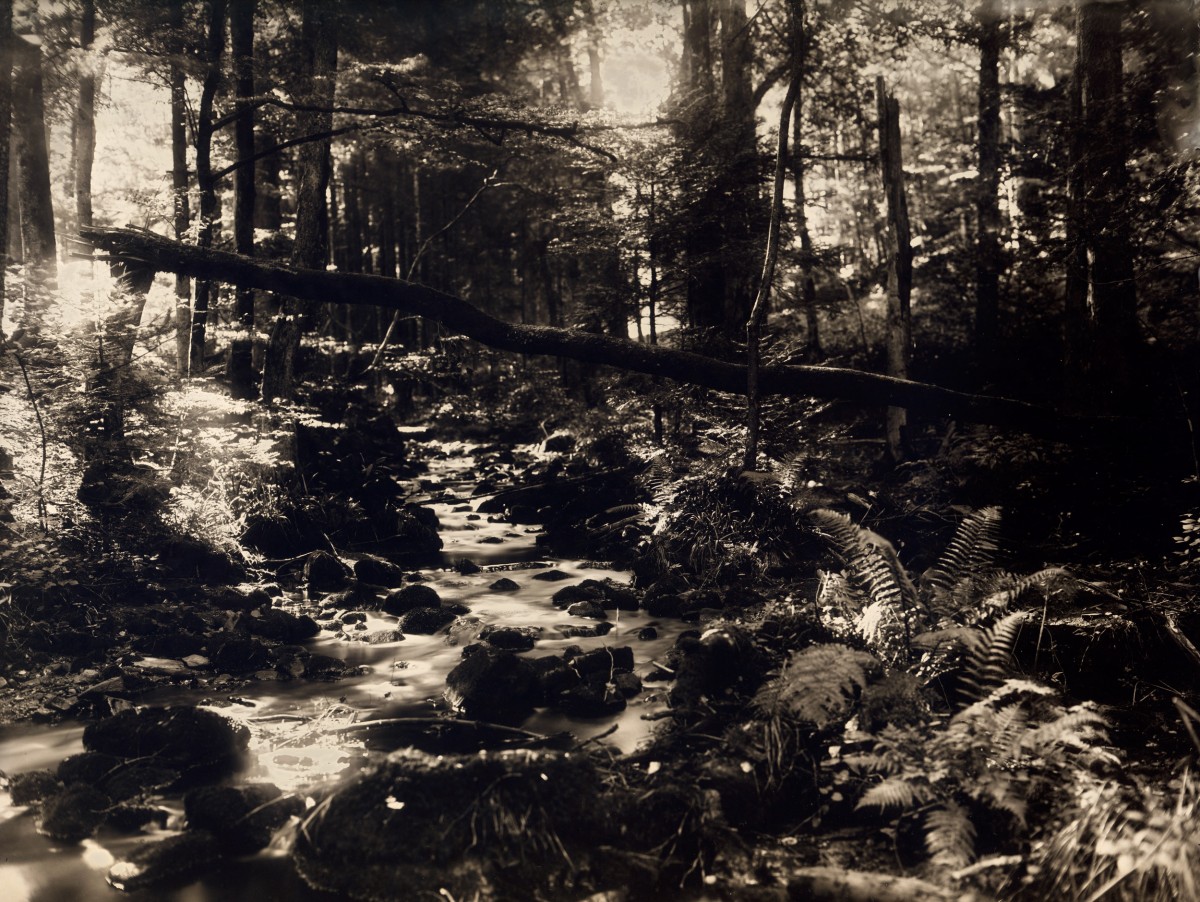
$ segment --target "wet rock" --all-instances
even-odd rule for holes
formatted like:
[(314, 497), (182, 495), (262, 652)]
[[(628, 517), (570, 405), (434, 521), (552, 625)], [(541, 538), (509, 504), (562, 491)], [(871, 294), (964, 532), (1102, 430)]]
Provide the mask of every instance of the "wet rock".
[(495, 648), (520, 652), (531, 650), (540, 637), (541, 629), (532, 627), (500, 627), (486, 626), (479, 634), (479, 638)]
[(354, 563), (354, 574), (360, 581), (387, 587), (394, 587), (403, 584), (405, 573), (403, 568), (383, 558), (369, 555), (361, 558)]
[(603, 608), (596, 601), (580, 601), (570, 605), (567, 609), (566, 613), (570, 616), (600, 620), (607, 620), (607, 615)]
[(559, 633), (565, 638), (597, 638), (608, 634), (614, 627), (611, 622), (606, 620), (587, 625), (579, 624), (567, 624), (555, 626)]
[(482, 572), (482, 568), (469, 559), (463, 558), (455, 562), (453, 569), (460, 574), (465, 575), (473, 575)]
[(64, 758), (59, 764), (57, 770), (58, 779), (65, 785), (82, 784), (98, 785), (125, 761), (121, 756), (97, 752), (83, 752)]
[(248, 855), (265, 848), (269, 843), (275, 831), (292, 816), (303, 811), (304, 803), (295, 796), (284, 797), (280, 789), (273, 784), (264, 783), (242, 786), (218, 786), (202, 787), (191, 791), (184, 797), (184, 808), (189, 828), (210, 831), (216, 838), (223, 852), (232, 855)]
[(305, 663), (304, 676), (309, 679), (320, 680), (335, 680), (344, 675), (351, 668), (344, 660), (332, 656), (320, 654), (312, 654)]
[(220, 768), (234, 764), (240, 760), (248, 745), (249, 733), (247, 728), (211, 711), (185, 706), (173, 706), (124, 711), (110, 718), (90, 724), (83, 732), (83, 743), (87, 750), (129, 757), (154, 757), (181, 769), (202, 767)]
[(210, 640), (209, 656), (214, 667), (219, 671), (237, 674), (261, 669), (269, 662), (270, 656), (269, 649), (258, 639), (237, 635), (227, 634)]
[(490, 585), (489, 589), (494, 592), (508, 592), (520, 590), (520, 585), (508, 577), (502, 577)]
[(111, 800), (118, 802), (141, 797), (164, 790), (173, 785), (180, 779), (181, 775), (177, 770), (157, 764), (152, 761), (132, 761), (113, 769), (97, 784)]
[(741, 628), (730, 625), (708, 630), (697, 639), (694, 635), (682, 634), (676, 644), (677, 662), (675, 684), (670, 693), (671, 705), (678, 707), (694, 706), (702, 697), (714, 697), (740, 682), (758, 682), (762, 675), (762, 665), (752, 640)]
[(340, 616), (340, 622), (347, 625), (366, 622), (367, 616), (364, 612), (358, 611), (349, 611)]
[(586, 601), (599, 603), (603, 602), (605, 597), (603, 591), (595, 585), (590, 586), (581, 584), (567, 586), (555, 592), (551, 598), (552, 603), (561, 608), (577, 602)]
[(437, 898), (440, 892), (456, 898), (474, 898), (486, 887), (485, 899), (578, 898), (588, 895), (594, 847), (605, 838), (605, 807), (594, 802), (602, 788), (596, 771), (585, 755), (563, 753), (518, 751), (441, 757), (405, 750), (340, 790), (300, 831), (292, 857), (300, 873), (309, 883), (344, 897), (398, 900)]
[(26, 806), (38, 803), (62, 790), (63, 784), (53, 771), (42, 769), (15, 775), (10, 778), (9, 789), (12, 803), (17, 806)]
[(310, 592), (315, 591), (338, 589), (346, 584), (351, 576), (351, 571), (343, 562), (333, 555), (324, 551), (313, 551), (308, 556), (304, 566), (304, 581)]
[(419, 608), (438, 608), (441, 604), (441, 599), (437, 592), (430, 587), (420, 584), (410, 584), (389, 594), (383, 603), (382, 608), (387, 613), (399, 616)]
[(637, 638), (644, 641), (658, 639), (658, 630), (654, 627), (644, 627), (638, 631)]
[(561, 656), (551, 655), (534, 659), (530, 661), (538, 680), (543, 702), (552, 706), (562, 693), (580, 684), (581, 678), (577, 671), (570, 667)]
[(631, 646), (623, 646), (611, 648), (603, 648), (584, 653), (574, 655), (567, 658), (570, 665), (583, 676), (594, 674), (602, 674), (607, 675), (614, 672), (632, 671), (634, 664), (634, 656)]
[(158, 561), (172, 577), (194, 579), (207, 584), (224, 584), (238, 582), (246, 578), (245, 568), (225, 553), (189, 536), (174, 536), (165, 540), (160, 547)]
[(203, 669), (208, 667), (211, 663), (209, 658), (199, 654), (194, 654), (183, 657), (183, 663), (188, 667), (194, 669)]
[(452, 610), (442, 607), (419, 607), (409, 611), (400, 618), (398, 625), (401, 630), (407, 634), (424, 635), (432, 635), (455, 620), (457, 615)]
[(107, 880), (113, 887), (127, 892), (184, 885), (204, 875), (219, 861), (222, 855), (219, 843), (211, 834), (199, 831), (189, 832), (158, 840), (151, 840), (138, 844), (109, 870)]
[(335, 608), (354, 608), (374, 610), (380, 608), (381, 602), (380, 596), (388, 591), (387, 586), (370, 583), (359, 582), (347, 589), (329, 594), (322, 599), (322, 607), (326, 609)]
[(398, 629), (388, 629), (384, 628), (367, 632), (360, 638), (368, 644), (373, 645), (390, 644), (388, 643), (403, 641), (405, 637), (402, 631)]
[(652, 597), (648, 596), (643, 603), (646, 611), (651, 617), (672, 618), (678, 618), (682, 616), (684, 608), (682, 600), (678, 596), (672, 595), (657, 595)]
[(301, 530), (292, 520), (282, 516), (250, 515), (247, 519), (245, 528), (239, 539), (242, 545), (273, 558), (283, 558), (324, 547), (324, 542), (305, 533), (310, 531)]
[(233, 587), (221, 587), (210, 596), (212, 605), (222, 610), (246, 612), (271, 604), (272, 599), (264, 590), (257, 588), (249, 592)]
[(559, 695), (554, 703), (556, 708), (569, 716), (587, 719), (607, 717), (618, 713), (626, 708), (626, 698), (614, 687), (602, 682), (583, 682)]
[(104, 819), (104, 812), (112, 802), (103, 792), (89, 785), (77, 785), (68, 788), (44, 801), (36, 825), (37, 832), (51, 839), (66, 843), (76, 843), (92, 835)]
[(550, 569), (539, 572), (533, 575), (533, 579), (542, 581), (553, 582), (570, 579), (571, 575), (557, 569)]
[(247, 617), (242, 620), (248, 630), (254, 635), (269, 639), (288, 643), (301, 641), (317, 635), (320, 629), (316, 622), (306, 614), (298, 616), (277, 608), (271, 608)]
[(479, 647), (459, 664), (447, 675), (445, 695), (453, 707), (463, 710), (470, 718), (501, 722), (515, 722), (528, 715), (539, 700), (540, 694), (537, 676), (530, 662), (509, 651)]
[(640, 679), (636, 674), (629, 672), (621, 672), (613, 675), (612, 682), (613, 686), (626, 698), (631, 698), (641, 693), (643, 687)]
[(166, 810), (154, 806), (134, 804), (122, 804), (113, 807), (106, 811), (103, 822), (105, 827), (123, 833), (136, 833), (153, 824), (160, 828), (165, 827), (169, 814)]

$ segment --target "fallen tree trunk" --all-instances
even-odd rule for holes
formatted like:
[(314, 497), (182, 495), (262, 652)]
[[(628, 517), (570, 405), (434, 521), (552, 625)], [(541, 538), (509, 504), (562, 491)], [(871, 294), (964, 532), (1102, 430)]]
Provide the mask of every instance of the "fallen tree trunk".
[[(82, 230), (83, 237), (96, 247), (123, 260), (160, 271), (172, 272), (321, 302), (377, 306), (427, 318), (490, 347), (519, 353), (559, 356), (672, 379), (742, 396), (747, 392), (747, 367), (686, 351), (580, 331), (547, 326), (510, 323), (491, 316), (461, 298), (403, 280), (379, 276), (288, 268), (235, 254), (179, 243), (145, 231), (95, 227)], [(1083, 418), (1018, 400), (965, 393), (930, 384), (844, 368), (805, 366), (773, 366), (760, 369), (760, 390), (763, 395), (806, 396), (905, 408), (1023, 431), (1063, 441), (1094, 440), (1118, 435), (1151, 434), (1154, 421), (1129, 418)]]

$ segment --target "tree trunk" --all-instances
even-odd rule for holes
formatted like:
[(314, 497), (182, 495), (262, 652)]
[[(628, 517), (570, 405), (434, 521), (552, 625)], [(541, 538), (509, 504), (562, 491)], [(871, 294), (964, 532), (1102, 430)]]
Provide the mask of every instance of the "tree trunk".
[[(422, 285), (399, 279), (312, 270), (297, 270), (224, 252), (181, 244), (145, 232), (92, 227), (83, 236), (98, 247), (160, 270), (175, 271), (311, 300), (343, 304), (372, 305), (428, 318), (448, 329), (500, 350), (565, 357), (660, 376), (743, 396), (747, 389), (747, 367), (694, 353), (577, 330), (511, 323), (496, 319), (462, 299)], [(770, 366), (759, 370), (762, 395), (807, 396), (903, 407), (950, 415), (1066, 440), (1109, 440), (1115, 435), (1138, 434), (1161, 441), (1163, 427), (1170, 426), (1173, 436), (1186, 440), (1183, 423), (1127, 417), (1088, 418), (1072, 416), (1021, 401), (970, 394), (878, 374), (824, 366)]]
[[(249, 100), (255, 94), (253, 34), (256, 0), (235, 0), (229, 10), (230, 39), (235, 77), (235, 94), (239, 107), (235, 124), (235, 151), (237, 159), (248, 159), (255, 154), (254, 112)], [(255, 294), (254, 289), (242, 287), (237, 290), (234, 314), (236, 331), (230, 347), (227, 375), (232, 395), (238, 398), (251, 398), (257, 396), (252, 359), (253, 336), (255, 327)], [(235, 170), (234, 241), (237, 252), (245, 256), (254, 256), (255, 179), (256, 167), (248, 164)]]
[[(221, 79), (221, 62), (225, 40), (226, 0), (209, 0), (208, 8), (209, 16), (206, 56), (207, 67), (203, 81), (196, 126), (196, 171), (199, 200), (199, 218), (198, 243), (199, 247), (211, 247), (216, 226), (217, 208), (216, 185), (211, 164), (214, 101)], [(213, 286), (204, 281), (197, 281), (191, 327), (189, 363), (190, 373), (197, 374), (203, 370), (207, 331), (207, 322)]]
[(97, 65), (92, 56), (92, 47), (95, 37), (96, 13), (94, 0), (84, 0), (81, 13), (80, 43), (83, 54), (79, 79), (79, 100), (74, 119), (74, 136), (75, 172), (74, 188), (78, 226), (83, 227), (92, 225), (93, 210), (92, 201), (92, 173), (96, 142), (95, 111)]
[(978, 220), (976, 250), (975, 348), (980, 367), (981, 381), (985, 385), (994, 381), (998, 355), (999, 315), (999, 277), (1001, 265), (1001, 221), (999, 205), (1001, 105), (999, 67), (1003, 41), (1000, 16), (995, 0), (984, 0), (978, 11), (980, 26), (980, 59), (978, 101), (978, 176), (976, 202)]
[(1141, 346), (1133, 256), (1129, 240), (1129, 178), (1127, 168), (1129, 147), (1123, 91), (1122, 52), (1122, 4), (1087, 0), (1078, 10), (1078, 52), (1080, 60), (1082, 120), (1076, 124), (1087, 138), (1081, 160), (1082, 227), (1091, 269), (1089, 279), (1090, 346), (1086, 362), (1094, 406), (1104, 412), (1128, 412), (1135, 403), (1134, 383)]
[(743, 470), (756, 470), (759, 441), (761, 397), (759, 377), (762, 329), (766, 320), (779, 250), (784, 188), (788, 161), (788, 139), (793, 111), (799, 92), (804, 69), (803, 7), (802, 0), (790, 0), (791, 40), (790, 81), (780, 112), (772, 200), (764, 261), (756, 297), (746, 326), (747, 352), (748, 427)]
[(27, 273), (26, 301), (21, 326), (31, 332), (40, 332), (51, 307), (52, 293), (57, 285), (56, 245), (43, 92), (41, 47), (14, 35), (14, 61), (12, 133), (16, 140), (18, 198), (20, 206), (22, 257)]
[[(910, 304), (912, 280), (912, 251), (902, 163), (899, 102), (892, 96), (886, 94), (882, 77), (878, 77), (876, 83), (879, 123), (880, 153), (880, 167), (887, 204), (887, 220), (886, 239), (888, 247), (887, 314), (887, 347), (888, 375), (900, 379), (907, 379), (911, 347), (911, 319)], [(903, 461), (907, 452), (907, 410), (893, 404), (887, 411), (886, 435), (889, 452), (895, 462)]]
[[(189, 183), (187, 160), (187, 117), (185, 77), (182, 61), (185, 40), (183, 0), (169, 0), (168, 21), (172, 34), (172, 55), (169, 74), (170, 88), (173, 208), (173, 227), (176, 240), (183, 240), (190, 226)], [(175, 285), (176, 366), (179, 376), (186, 375), (190, 354), (191, 312), (191, 279), (183, 274), (177, 274)]]
[[(803, 83), (798, 87), (793, 112), (793, 132), (792, 173), (795, 195), (795, 215), (796, 229), (800, 242), (801, 257), (799, 266), (800, 298), (806, 321), (806, 337), (805, 360), (815, 362), (823, 356), (816, 299), (814, 249), (808, 224), (807, 199), (805, 186), (806, 164), (802, 149), (803, 125)], [(804, 43), (802, 49), (806, 54), (808, 37), (806, 32), (801, 39)], [(800, 13), (803, 18), (805, 4), (800, 3)]]
[[(323, 270), (326, 264), (328, 223), (325, 201), (330, 172), (330, 139), (302, 144), (298, 151), (295, 178), (297, 185), (296, 234), (291, 257), (293, 265)], [(336, 78), (337, 44), (335, 6), (327, 0), (304, 0), (302, 8), (302, 46), (304, 68), (302, 92), (312, 106), (325, 110), (332, 108)], [(312, 308), (296, 296), (283, 298), (281, 314), (275, 319), (264, 362), (263, 399), (268, 402), (291, 399), (293, 393), (297, 355), (299, 351), (302, 319)], [(332, 131), (332, 113), (324, 111), (302, 113), (297, 116), (298, 132), (304, 135), (326, 133)]]
[(4, 338), (3, 322), (6, 298), (6, 273), (8, 261), (9, 223), (9, 187), (10, 147), (13, 95), (13, 65), (12, 0), (0, 0), (0, 341)]

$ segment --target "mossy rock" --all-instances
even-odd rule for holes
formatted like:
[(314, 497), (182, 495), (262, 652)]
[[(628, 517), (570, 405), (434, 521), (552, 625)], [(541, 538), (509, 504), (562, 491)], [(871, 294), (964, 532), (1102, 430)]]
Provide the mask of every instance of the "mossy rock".
[(240, 760), (248, 745), (249, 729), (213, 712), (186, 706), (173, 706), (124, 711), (110, 718), (90, 724), (84, 731), (83, 742), (87, 750), (128, 757), (151, 758), (182, 770), (194, 768), (219, 768), (233, 765)]

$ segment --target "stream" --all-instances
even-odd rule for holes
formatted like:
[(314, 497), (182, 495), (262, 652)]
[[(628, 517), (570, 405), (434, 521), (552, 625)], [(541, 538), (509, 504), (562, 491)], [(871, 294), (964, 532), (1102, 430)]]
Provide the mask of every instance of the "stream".
[[(593, 623), (569, 616), (550, 602), (555, 591), (587, 579), (628, 581), (629, 576), (592, 563), (539, 556), (535, 528), (500, 522), (474, 511), (481, 499), (469, 497), (476, 484), (470, 446), (456, 445), (445, 459), (431, 460), (429, 473), (413, 489), (432, 494), (444, 545), (440, 565), (418, 571), (445, 603), (463, 603), (471, 612), (433, 636), (407, 635), (403, 640), (374, 645), (324, 633), (305, 644), (313, 651), (342, 658), (360, 670), (334, 683), (262, 680), (225, 692), (211, 680), (205, 689), (164, 687), (138, 699), (138, 704), (192, 704), (210, 707), (251, 727), (249, 765), (235, 780), (276, 783), (282, 790), (302, 793), (359, 766), (366, 756), (364, 721), (446, 715), (442, 694), (447, 673), (462, 659), (462, 650), (485, 625), (541, 628), (540, 637), (529, 657), (560, 654), (572, 644), (585, 650), (631, 645), (637, 674), (644, 677), (668, 652), (685, 624), (651, 617), (644, 612), (611, 611), (612, 631), (601, 637), (567, 637), (562, 629)], [(0, 901), (11, 902), (85, 902), (121, 898), (105, 881), (106, 870), (131, 847), (153, 835), (171, 836), (170, 829), (127, 835), (105, 830), (77, 845), (60, 845), (34, 832), (33, 816), (0, 791)], [(283, 841), (250, 858), (228, 859), (200, 882), (174, 890), (149, 890), (124, 894), (125, 898), (204, 902), (324, 899), (333, 897), (308, 889), (292, 870)], [(618, 716), (581, 720), (548, 709), (535, 712), (522, 727), (548, 736), (567, 730), (581, 741), (593, 738), (628, 753), (649, 737), (654, 723), (645, 718), (665, 710), (664, 684), (648, 683)], [(82, 751), (83, 723), (67, 721), (55, 723), (25, 723), (0, 729), (0, 769), (11, 775), (42, 768), (54, 768), (63, 757)], [(395, 625), (396, 617), (368, 611), (365, 633)], [(182, 799), (169, 796), (154, 802), (181, 819)], [(519, 584), (518, 591), (494, 592), (488, 587), (503, 575)], [(465, 576), (451, 567), (465, 557), (483, 569)], [(570, 578), (548, 582), (533, 578), (552, 566)], [(639, 640), (638, 633), (653, 626), (658, 637)], [(371, 749), (391, 750), (375, 736)]]

